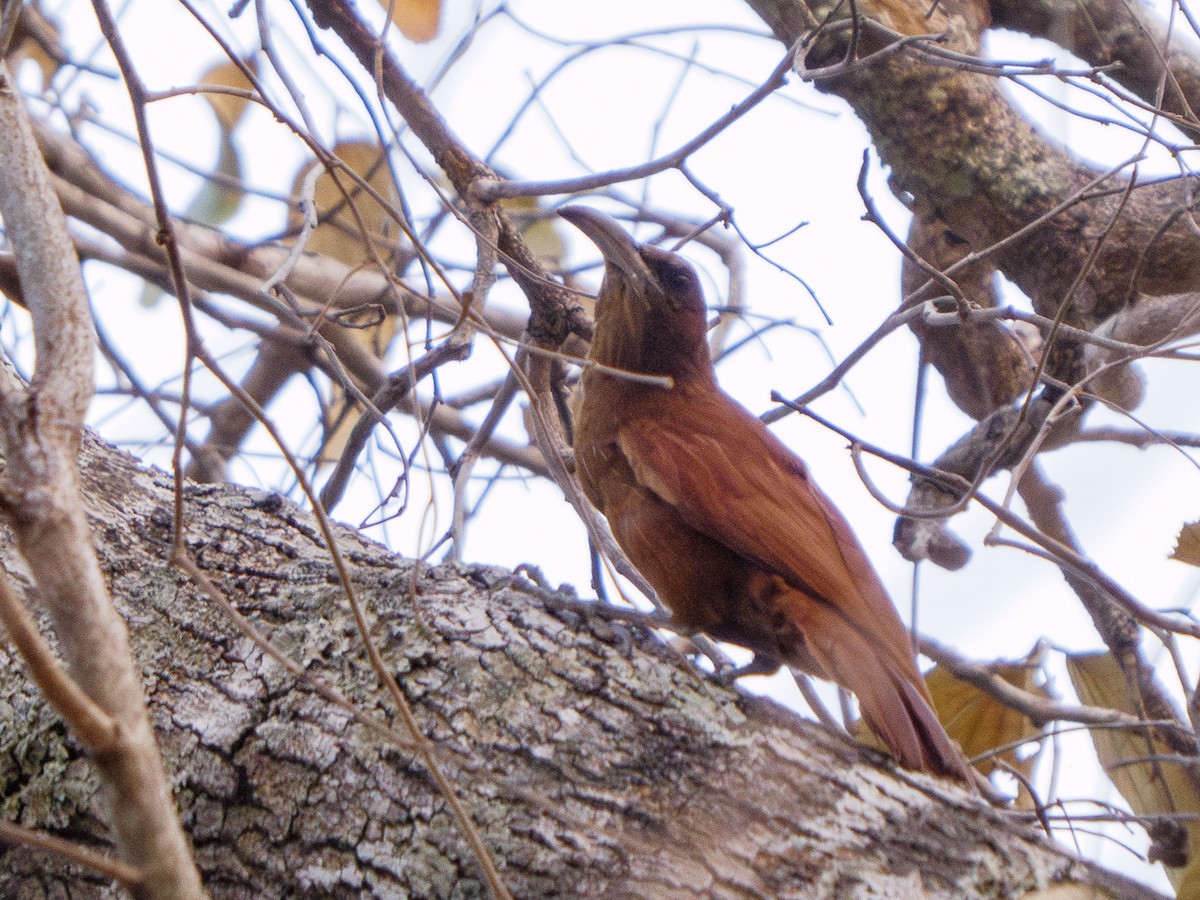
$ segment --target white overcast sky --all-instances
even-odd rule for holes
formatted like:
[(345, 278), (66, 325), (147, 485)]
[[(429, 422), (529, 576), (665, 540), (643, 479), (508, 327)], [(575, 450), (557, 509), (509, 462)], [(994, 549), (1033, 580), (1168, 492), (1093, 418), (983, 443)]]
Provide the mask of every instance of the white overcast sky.
[[(724, 386), (756, 414), (768, 410), (771, 389), (794, 397), (822, 377), (831, 365), (821, 340), (839, 360), (873, 330), (898, 301), (899, 255), (873, 226), (863, 222), (855, 181), (868, 138), (845, 104), (793, 79), (791, 84), (694, 156), (691, 168), (735, 208), (738, 221), (753, 241), (769, 241), (805, 220), (808, 225), (766, 251), (809, 283), (834, 320), (830, 327), (797, 281), (747, 254), (750, 312), (795, 321), (735, 354), (719, 371)], [(549, 84), (497, 159), (515, 177), (539, 180), (583, 174), (564, 141), (595, 171), (634, 164), (686, 141), (760, 83), (784, 55), (777, 42), (728, 29), (763, 34), (763, 27), (744, 5), (733, 0), (579, 3), (523, 0), (509, 4), (525, 22), (566, 41), (587, 41), (676, 26), (679, 35), (645, 41), (696, 61), (694, 66), (635, 47), (611, 48), (585, 56)], [(1044, 466), (1069, 497), (1068, 509), (1085, 552), (1143, 601), (1156, 607), (1191, 606), (1197, 584), (1196, 571), (1166, 560), (1180, 524), (1199, 517), (1200, 481), (1194, 462), (1168, 448), (1144, 451), (1090, 444), (1043, 456)], [(1053, 567), (1013, 549), (980, 546), (993, 521), (976, 509), (952, 524), (977, 550), (968, 568), (952, 574), (924, 565), (920, 577), (921, 623), (939, 639), (981, 659), (1024, 656), (1041, 636), (1070, 651), (1100, 646), (1089, 622)], [(483, 28), (432, 96), (466, 146), (482, 155), (508, 126), (512, 111), (566, 52), (503, 21)], [(505, 481), (494, 492), (470, 534), (465, 556), (502, 565), (536, 562), (554, 583), (571, 583), (590, 596), (585, 535), (556, 488), (544, 483)], [(815, 409), (865, 439), (904, 454), (911, 445), (916, 343), (905, 331), (886, 339), (846, 380), (862, 410), (841, 390), (819, 400)], [(843, 439), (794, 415), (775, 427), (780, 436), (810, 463), (819, 481), (850, 519), (905, 616), (912, 597), (912, 570), (890, 546), (893, 517), (870, 497), (854, 470)], [(178, 6), (158, 0), (132, 0), (122, 13), (139, 68), (152, 89), (184, 85), (217, 60), (215, 49)], [(137, 307), (138, 287), (118, 273), (92, 266), (89, 276), (95, 302), (106, 310), (111, 335), (154, 385), (177, 373), (182, 355), (175, 305), (165, 301), (149, 314)], [(1184, 363), (1158, 363), (1150, 373), (1147, 399), (1137, 414), (1156, 429), (1195, 431), (1200, 423), (1198, 368)], [(216, 156), (216, 130), (201, 99), (182, 98), (154, 105), (152, 123), (161, 148), (210, 169)], [(1136, 137), (1055, 111), (1011, 85), (1008, 93), (1037, 114), (1044, 128), (1101, 167), (1113, 164), (1140, 149)], [(248, 179), (284, 194), (305, 157), (299, 143), (261, 113), (241, 139)], [(397, 43), (398, 56), (418, 82), (431, 78), (470, 23), (462, 4), (451, 4), (442, 37), (426, 46)], [(925, 461), (965, 431), (970, 422), (946, 401), (939, 377), (933, 374), (919, 443)], [(438, 494), (435, 521), (415, 510), (377, 535), (405, 554), (419, 553), (449, 523), (449, 495)], [(665, 209), (703, 220), (714, 208), (677, 174), (653, 178), (645, 198)], [(335, 114), (316, 89), (308, 93), (325, 143), (368, 132), (362, 115)], [(251, 238), (281, 227), (279, 204), (252, 201), (229, 229)], [(870, 187), (894, 230), (904, 234), (908, 214), (891, 196), (878, 157), (872, 153)], [(98, 40), (87, 4), (71, 2), (61, 17), (71, 46), (92, 46)], [(111, 440), (140, 433), (128, 409), (99, 400), (92, 416)], [(497, 368), (496, 352), (481, 340), (470, 363), (442, 374), (450, 390)], [(1011, 35), (994, 35), (989, 46), (1004, 59), (1041, 59), (1055, 50)], [(106, 164), (136, 186), (140, 162), (121, 139), (100, 141)], [(115, 86), (103, 93), (92, 81), (87, 90), (100, 118), (128, 123), (128, 100)], [(285, 3), (272, 3), (278, 44), (289, 54), (306, 50)], [(903, 502), (908, 479), (887, 464), (870, 462), (871, 476), (894, 502)], [(724, 273), (714, 258), (699, 249), (688, 252), (706, 274), (710, 305), (723, 300)], [(166, 166), (171, 202), (181, 212), (197, 187), (196, 179)], [(1059, 782), (1064, 796), (1095, 796), (1093, 777), (1072, 765)], [(225, 32), (242, 53), (255, 48), (251, 9)], [(745, 685), (794, 703), (794, 689), (784, 677), (745, 680)], [(1124, 869), (1133, 857), (1107, 844), (1085, 849)], [(349, 523), (365, 513), (372, 499), (365, 492), (337, 511)], [(1179, 171), (1166, 153), (1151, 153), (1142, 173)], [(592, 246), (571, 236), (572, 260), (595, 259)], [(1059, 83), (1045, 78), (1038, 87), (1075, 102)], [(1131, 423), (1096, 409), (1089, 422)], [(525, 438), (517, 415), (505, 426), (510, 437)], [(512, 287), (501, 287), (497, 299), (520, 306)], [(298, 441), (308, 436), (306, 421), (288, 430)], [(994, 498), (1003, 495), (1005, 477), (987, 486)], [(146, 453), (166, 466), (169, 448)], [(271, 410), (286, 426), (286, 400)], [(623, 189), (636, 198), (646, 188), (636, 183)], [(1195, 671), (1195, 646), (1183, 654)], [(688, 30), (695, 22), (723, 28)], [(234, 369), (250, 358), (230, 356)], [(1070, 692), (1061, 672), (1055, 686)], [(1026, 302), (1010, 288), (1010, 302)]]

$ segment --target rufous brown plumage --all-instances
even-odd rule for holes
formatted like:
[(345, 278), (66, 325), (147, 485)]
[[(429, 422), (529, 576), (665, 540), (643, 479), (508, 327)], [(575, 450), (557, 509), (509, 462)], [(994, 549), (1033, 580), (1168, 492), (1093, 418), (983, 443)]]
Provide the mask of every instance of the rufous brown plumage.
[[(586, 495), (607, 519), (619, 544), (671, 611), (681, 630), (700, 631), (755, 652), (754, 672), (770, 672), (785, 664), (843, 685), (857, 695), (862, 713), (903, 766), (973, 782), (961, 753), (940, 725), (913, 654), (911, 638), (875, 571), (843, 516), (812, 480), (805, 465), (756, 418), (719, 388), (708, 349), (706, 307), (696, 272), (681, 255), (634, 242), (614, 219), (586, 207), (567, 207), (559, 213), (597, 244), (605, 260), (591, 351), (574, 433), (576, 471)], [(625, 378), (620, 372), (663, 377), (657, 382)]]

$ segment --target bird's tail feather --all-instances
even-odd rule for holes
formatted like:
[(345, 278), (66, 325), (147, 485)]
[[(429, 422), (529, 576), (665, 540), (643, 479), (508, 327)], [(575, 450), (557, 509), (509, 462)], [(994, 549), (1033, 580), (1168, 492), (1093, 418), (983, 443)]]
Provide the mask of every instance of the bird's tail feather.
[[(927, 700), (924, 692), (902, 675), (891, 673), (888, 686), (895, 695), (886, 704), (884, 713), (869, 708), (860, 694), (860, 703), (864, 716), (905, 767), (955, 778), (973, 787), (975, 781), (960, 749), (949, 737)], [(901, 710), (907, 714), (906, 719), (899, 721), (902, 717), (896, 713)]]
[[(873, 646), (872, 642), (834, 609), (822, 606), (823, 618), (829, 619), (819, 628), (809, 630), (809, 650), (827, 675), (857, 696), (862, 714), (901, 765), (907, 768), (955, 778), (974, 788), (975, 779), (961, 751), (946, 733), (931, 705), (928, 694), (914, 661), (905, 667), (894, 648), (891, 653)], [(822, 635), (825, 640), (811, 641), (812, 634)]]

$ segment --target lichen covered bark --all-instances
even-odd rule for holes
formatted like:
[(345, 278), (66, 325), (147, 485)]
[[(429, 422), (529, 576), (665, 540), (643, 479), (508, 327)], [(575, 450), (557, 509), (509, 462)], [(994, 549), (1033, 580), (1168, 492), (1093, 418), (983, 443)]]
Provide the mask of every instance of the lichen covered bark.
[[(733, 897), (967, 896), (1011, 896), (1066, 879), (1103, 884), (1109, 876), (1046, 845), (1031, 830), (946, 784), (884, 768), (876, 756), (770, 703), (715, 684), (641, 629), (554, 604), (503, 570), (478, 566), (430, 567), (397, 557), (345, 530), (339, 541), (374, 622), (373, 632), (516, 896)], [(476, 862), (415, 753), (386, 741), (273, 663), (165, 563), (171, 517), (170, 480), (89, 439), (85, 448), (85, 481), (102, 560), (131, 631), (161, 741), (180, 780), (175, 789), (207, 885), (217, 897), (480, 897), (487, 893)], [(310, 518), (276, 495), (228, 487), (188, 487), (189, 544), (203, 568), (278, 646), (367, 711), (386, 719), (392, 714), (365, 661), (355, 629)], [(56, 723), (5, 656), (0, 667), (0, 800), (5, 817), (103, 846), (96, 783)], [(113, 887), (53, 857), (24, 848), (1, 848), (0, 896), (111, 897)]]

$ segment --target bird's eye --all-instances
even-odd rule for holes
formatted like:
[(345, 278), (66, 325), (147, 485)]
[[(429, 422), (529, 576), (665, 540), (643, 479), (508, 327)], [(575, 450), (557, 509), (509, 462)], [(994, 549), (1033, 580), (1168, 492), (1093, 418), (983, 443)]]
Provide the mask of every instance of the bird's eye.
[(691, 267), (682, 260), (666, 258), (661, 260), (657, 268), (657, 273), (665, 288), (675, 291), (681, 291), (692, 286), (694, 282), (694, 276)]

